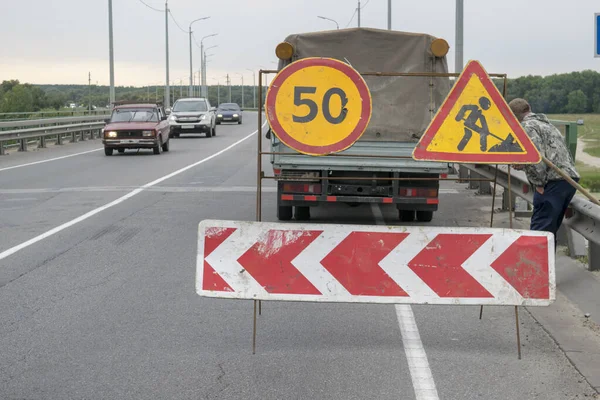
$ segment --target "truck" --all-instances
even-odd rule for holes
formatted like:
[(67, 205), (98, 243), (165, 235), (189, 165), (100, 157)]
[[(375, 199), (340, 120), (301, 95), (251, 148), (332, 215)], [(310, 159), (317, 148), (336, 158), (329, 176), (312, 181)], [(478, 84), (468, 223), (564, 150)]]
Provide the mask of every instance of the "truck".
[[(310, 208), (333, 202), (355, 206), (365, 203), (374, 203), (397, 208), (400, 222), (414, 221), (431, 222), (439, 203), (439, 179), (450, 171), (446, 163), (413, 160), (412, 152), (428, 125), (450, 91), (452, 83), (448, 75), (447, 43), (442, 39), (426, 34), (364, 28), (353, 28), (332, 31), (312, 32), (289, 35), (283, 43), (292, 55), (288, 58), (279, 56), (279, 71), (295, 61), (305, 58), (332, 58), (346, 63), (362, 74), (372, 97), (372, 115), (364, 134), (350, 147), (334, 155), (314, 156), (301, 154), (284, 144), (270, 128), (267, 133), (271, 146), (271, 162), (277, 183), (277, 216), (279, 220), (310, 220)], [(391, 73), (407, 73), (403, 76), (389, 76)]]

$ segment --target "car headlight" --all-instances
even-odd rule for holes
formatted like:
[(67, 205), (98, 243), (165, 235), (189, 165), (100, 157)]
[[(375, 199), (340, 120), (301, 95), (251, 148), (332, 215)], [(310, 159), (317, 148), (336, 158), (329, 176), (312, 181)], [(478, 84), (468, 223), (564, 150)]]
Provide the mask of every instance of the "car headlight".
[(142, 131), (142, 135), (143, 137), (147, 137), (154, 136), (154, 131), (150, 130), (146, 130), (148, 131)]
[(218, 114), (217, 117), (221, 118), (224, 116), (222, 114)]
[(177, 119), (175, 115), (171, 115), (170, 118), (171, 121), (176, 121), (176, 119)]
[(201, 116), (200, 119), (201, 120), (205, 120), (207, 117), (207, 115), (205, 114)]
[(233, 114), (233, 117), (236, 118), (238, 117), (238, 114)]
[(111, 131), (107, 133), (106, 136), (111, 137), (109, 138), (113, 138), (117, 137), (117, 132), (113, 131)]

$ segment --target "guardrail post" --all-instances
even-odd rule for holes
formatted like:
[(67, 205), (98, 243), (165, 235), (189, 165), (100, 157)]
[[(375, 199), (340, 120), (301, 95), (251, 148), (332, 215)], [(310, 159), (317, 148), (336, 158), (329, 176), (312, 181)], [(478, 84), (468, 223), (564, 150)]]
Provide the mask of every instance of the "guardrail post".
[(59, 145), (63, 145), (63, 138), (62, 134), (58, 134), (57, 136), (57, 140), (56, 144)]
[(565, 141), (570, 152), (574, 160), (576, 159), (577, 139), (578, 133), (577, 128), (577, 124), (572, 122), (565, 125)]
[(0, 156), (5, 155), (6, 155), (4, 144), (4, 142), (0, 142)]
[(588, 258), (588, 267), (590, 271), (595, 271), (600, 270), (600, 245), (594, 244), (594, 243), (590, 241), (589, 243)]
[[(586, 246), (585, 239), (582, 235), (572, 229), (565, 227), (565, 230), (567, 238), (567, 244), (569, 251), (569, 256), (573, 258), (578, 257), (582, 257), (587, 255), (587, 250)], [(562, 228), (564, 225), (560, 227)]]
[(72, 134), (72, 138), (71, 142), (74, 143), (78, 142), (77, 141), (77, 135), (76, 131), (73, 131)]
[[(509, 210), (509, 193), (508, 189), (504, 189), (502, 196), (502, 210), (505, 211), (512, 211), (513, 210)], [(514, 210), (514, 208), (516, 201), (516, 195), (512, 195), (511, 203)]]
[(28, 150), (27, 147), (27, 139), (20, 139), (19, 142), (19, 151), (24, 152), (26, 152)]
[[(480, 185), (480, 182), (478, 181), (469, 181), (469, 189), (479, 189)], [(482, 178), (482, 176), (472, 171), (471, 170), (470, 177), (470, 178), (475, 179)]]
[(83, 129), (80, 133), (80, 139), (81, 141), (85, 141), (86, 139), (86, 131), (84, 130)]
[(459, 182), (465, 182), (465, 179), (469, 177), (469, 170), (465, 167), (461, 165), (460, 167), (459, 165)]
[[(491, 195), (492, 193), (491, 182), (487, 181), (480, 181), (479, 183), (479, 187), (478, 194), (481, 195)], [(484, 177), (480, 175), (481, 179), (482, 178)]]
[(48, 147), (46, 145), (46, 138), (45, 136), (41, 136), (40, 139), (39, 146), (40, 148), (44, 148)]

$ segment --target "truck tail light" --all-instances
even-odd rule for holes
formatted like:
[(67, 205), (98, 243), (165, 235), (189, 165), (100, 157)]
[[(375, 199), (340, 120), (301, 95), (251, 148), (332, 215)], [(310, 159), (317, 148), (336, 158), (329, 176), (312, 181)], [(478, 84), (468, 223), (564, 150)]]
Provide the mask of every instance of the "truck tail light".
[(283, 186), (283, 192), (288, 193), (307, 193), (320, 194), (322, 190), (321, 184), (314, 184), (292, 183), (284, 183)]
[(399, 193), (400, 197), (409, 197), (430, 198), (436, 198), (438, 195), (438, 188), (400, 188)]
[(273, 171), (275, 176), (281, 175), (281, 169), (274, 169)]

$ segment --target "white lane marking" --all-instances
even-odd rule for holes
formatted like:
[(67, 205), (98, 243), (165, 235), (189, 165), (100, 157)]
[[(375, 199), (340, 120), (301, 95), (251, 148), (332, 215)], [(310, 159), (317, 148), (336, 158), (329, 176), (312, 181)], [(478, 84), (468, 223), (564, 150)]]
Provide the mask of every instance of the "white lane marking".
[(146, 184), (139, 188), (105, 205), (95, 209), (72, 220), (50, 230), (29, 240), (0, 253), (0, 260), (1, 260), (19, 251), (45, 239), (93, 216), (103, 211), (119, 204), (135, 196), (143, 191), (164, 181), (178, 175), (210, 160), (224, 153), (245, 141), (257, 133), (259, 131), (255, 131), (229, 146), (212, 155), (178, 170)]
[(49, 162), (68, 158), (86, 154), (102, 150), (104, 148), (97, 148), (99, 149), (95, 149), (83, 152), (68, 155), (39, 161), (23, 164), (16, 165), (10, 167), (0, 168), (0, 172), (4, 171), (23, 167), (40, 164)]
[[(410, 305), (395, 305), (396, 314), (401, 333), (404, 348), (410, 372), (416, 399), (419, 400), (439, 400), (439, 397), (424, 347), (422, 343), (412, 308)], [(385, 225), (383, 214), (377, 204), (371, 204), (371, 209), (377, 225)]]
[(395, 305), (396, 313), (401, 332), (405, 353), (408, 363), (416, 399), (419, 400), (439, 400), (438, 394), (425, 351), (420, 336), (413, 312), (410, 305)]
[(34, 201), (38, 200), (38, 198), (32, 197), (27, 197), (25, 198), (14, 198), (4, 199), (0, 199), (0, 201), (13, 202), (30, 201)]
[[(0, 194), (6, 195), (25, 194), (65, 193), (84, 192), (125, 192), (135, 190), (142, 188), (141, 186), (108, 186), (104, 187), (77, 187), (55, 188), (13, 189), (0, 189)], [(145, 191), (183, 193), (189, 192), (193, 193), (212, 192), (218, 193), (233, 192), (241, 192), (256, 193), (256, 187), (248, 186), (236, 186), (224, 187), (214, 186), (200, 187), (178, 186), (155, 186), (150, 188), (146, 188)], [(263, 186), (263, 192), (268, 192), (270, 193), (278, 191), (276, 187)], [(26, 198), (35, 200), (37, 198)]]

